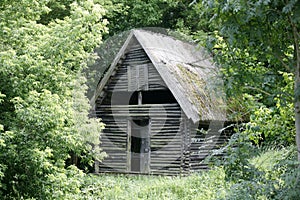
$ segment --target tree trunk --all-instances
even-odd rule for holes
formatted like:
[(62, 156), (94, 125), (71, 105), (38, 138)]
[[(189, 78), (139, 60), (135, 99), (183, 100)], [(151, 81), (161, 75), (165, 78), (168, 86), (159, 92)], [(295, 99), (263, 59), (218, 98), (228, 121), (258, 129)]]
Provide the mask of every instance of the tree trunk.
[(294, 23), (293, 29), (294, 45), (294, 52), (295, 59), (294, 59), (296, 63), (295, 68), (295, 84), (294, 88), (295, 100), (295, 118), (296, 138), (297, 151), (298, 159), (299, 163), (300, 161), (300, 60), (299, 35), (297, 28)]
[[(297, 60), (296, 70), (295, 77), (295, 120), (296, 136), (297, 152), (298, 158), (299, 163), (300, 161), (300, 100), (299, 96), (300, 86), (300, 62), (298, 58)], [(298, 53), (299, 55), (299, 52)]]
[[(300, 163), (300, 102), (298, 99), (295, 104), (295, 120), (296, 134), (296, 138), (297, 150), (298, 160)], [(300, 83), (299, 81), (298, 83)], [(300, 89), (299, 87), (298, 89)]]
[(295, 76), (295, 87), (294, 91), (295, 95), (295, 121), (296, 135), (297, 153), (298, 157), (298, 161), (300, 161), (300, 100), (299, 96), (300, 84), (300, 59), (299, 44), (296, 43), (295, 46), (296, 63)]
[[(300, 87), (300, 53), (299, 44), (298, 42), (295, 46), (296, 58), (297, 64), (296, 62), (295, 77), (295, 118), (296, 136), (297, 152), (298, 158), (298, 162), (300, 162), (300, 97), (299, 93)], [(300, 183), (300, 177), (298, 173), (297, 180), (296, 178), (297, 182), (296, 184), (299, 185)], [(299, 170), (300, 169), (300, 165), (298, 165)]]

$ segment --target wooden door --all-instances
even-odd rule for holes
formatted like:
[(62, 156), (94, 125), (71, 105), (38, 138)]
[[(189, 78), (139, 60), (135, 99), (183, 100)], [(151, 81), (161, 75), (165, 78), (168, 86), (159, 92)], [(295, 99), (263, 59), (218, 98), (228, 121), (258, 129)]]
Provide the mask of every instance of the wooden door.
[(128, 140), (130, 148), (127, 149), (130, 150), (130, 151), (128, 155), (128, 163), (130, 166), (130, 171), (134, 172), (149, 173), (150, 169), (150, 151), (151, 153), (150, 146), (150, 126), (149, 119), (133, 119), (135, 120), (130, 120), (130, 134), (128, 134), (129, 139)]

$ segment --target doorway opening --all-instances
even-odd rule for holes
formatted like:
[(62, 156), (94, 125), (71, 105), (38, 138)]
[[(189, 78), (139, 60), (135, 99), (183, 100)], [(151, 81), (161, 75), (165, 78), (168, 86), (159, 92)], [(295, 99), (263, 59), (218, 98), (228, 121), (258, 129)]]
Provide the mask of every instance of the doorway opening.
[(150, 122), (149, 118), (146, 118), (142, 119), (134, 119), (130, 121), (131, 125), (130, 146), (130, 155), (131, 153), (130, 160), (130, 170), (134, 172), (139, 172), (146, 173), (149, 171), (150, 151)]

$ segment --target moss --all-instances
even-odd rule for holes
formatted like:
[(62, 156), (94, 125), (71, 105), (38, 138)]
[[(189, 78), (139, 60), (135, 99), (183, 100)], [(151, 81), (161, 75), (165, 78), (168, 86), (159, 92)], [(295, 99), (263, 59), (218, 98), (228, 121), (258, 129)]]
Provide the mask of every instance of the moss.
[(214, 103), (211, 99), (209, 95), (210, 92), (206, 89), (206, 83), (199, 75), (185, 67), (179, 64), (178, 63), (177, 67), (180, 71), (180, 74), (177, 74), (179, 80), (183, 80), (184, 82), (188, 83), (189, 87), (189, 91), (188, 92), (190, 95), (192, 103), (196, 106), (199, 112), (200, 116), (202, 116), (206, 113), (209, 113), (210, 109)]

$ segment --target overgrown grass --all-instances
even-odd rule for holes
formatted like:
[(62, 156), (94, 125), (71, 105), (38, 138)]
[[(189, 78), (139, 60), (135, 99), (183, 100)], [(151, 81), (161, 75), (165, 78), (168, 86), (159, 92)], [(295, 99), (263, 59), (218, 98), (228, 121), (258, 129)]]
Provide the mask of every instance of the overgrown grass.
[[(297, 188), (295, 180), (295, 175), (297, 171), (290, 167), (289, 162), (294, 159), (294, 149), (290, 148), (277, 149), (275, 148), (263, 150), (258, 155), (250, 159), (251, 166), (249, 166), (249, 170), (254, 170), (253, 179), (243, 180), (227, 180), (224, 167), (217, 167), (211, 170), (193, 174), (187, 177), (146, 176), (132, 175), (107, 175), (103, 174), (97, 175), (89, 175), (84, 178), (83, 185), (80, 196), (76, 195), (73, 199), (87, 199), (128, 200), (132, 199), (136, 200), (153, 199), (167, 200), (192, 199), (204, 200), (219, 199), (297, 199)], [(291, 191), (295, 191), (295, 194), (291, 194)]]
[(229, 186), (224, 180), (225, 174), (221, 167), (217, 169), (192, 175), (187, 177), (175, 177), (153, 176), (144, 176), (122, 175), (93, 175), (86, 177), (85, 182), (86, 187), (82, 190), (84, 199), (119, 199), (154, 199), (152, 200), (161, 199), (203, 199), (207, 200), (208, 198), (213, 199), (224, 196)]

